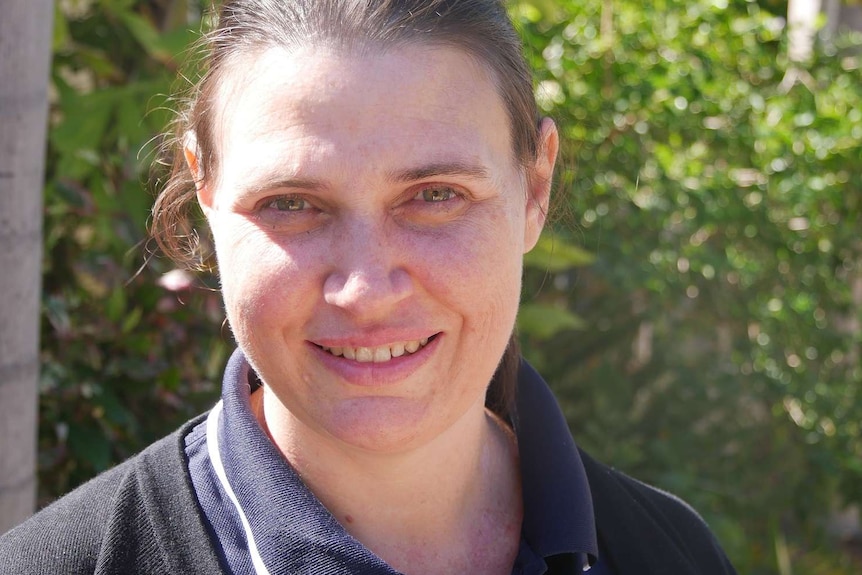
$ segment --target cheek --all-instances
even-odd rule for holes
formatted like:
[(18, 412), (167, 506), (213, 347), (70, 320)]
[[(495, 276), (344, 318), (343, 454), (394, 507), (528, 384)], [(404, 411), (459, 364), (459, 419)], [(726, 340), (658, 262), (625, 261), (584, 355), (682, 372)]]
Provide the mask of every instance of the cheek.
[[(466, 331), (485, 334), (502, 329), (506, 338), (517, 311), (520, 289), (523, 243), (522, 223), (507, 206), (481, 205), (460, 220), (434, 230), (419, 231), (391, 221), (383, 241), (388, 244), (384, 249), (390, 256), (389, 265), (405, 269), (419, 294), (463, 316)], [(355, 242), (338, 234), (323, 233), (286, 238), (267, 233), (244, 217), (226, 213), (213, 223), (224, 300), (229, 320), (237, 337), (245, 339), (276, 330), (299, 328), (305, 319), (312, 317), (315, 306), (321, 305), (326, 273), (349, 263), (350, 258), (334, 256), (357, 249)]]
[(413, 259), (421, 262), (422, 282), (435, 297), (443, 298), (463, 310), (468, 330), (486, 331), (490, 321), (499, 329), (501, 323), (514, 322), (519, 298), (522, 264), (522, 234), (518, 234), (518, 219), (513, 220), (509, 211), (501, 208), (488, 209), (484, 208), (427, 239), (427, 245), (413, 251)]
[(319, 255), (307, 249), (288, 250), (258, 226), (239, 216), (228, 214), (213, 227), (222, 291), (228, 318), (236, 335), (241, 338), (246, 333), (251, 333), (259, 328), (266, 330), (268, 324), (278, 321), (279, 325), (285, 325), (285, 316), (299, 311), (300, 306), (314, 301), (311, 291), (315, 278), (314, 262), (319, 260)]

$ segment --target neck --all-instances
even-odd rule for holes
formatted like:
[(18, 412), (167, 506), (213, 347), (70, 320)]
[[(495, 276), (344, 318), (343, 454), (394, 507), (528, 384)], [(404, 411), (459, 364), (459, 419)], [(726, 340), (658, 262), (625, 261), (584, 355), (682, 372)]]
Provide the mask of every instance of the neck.
[(510, 573), (519, 544), (522, 508), (516, 444), (510, 431), (480, 403), (472, 408), (454, 425), (426, 444), (398, 453), (380, 453), (357, 449), (316, 433), (290, 415), (272, 393), (265, 390), (252, 398), (258, 419), (273, 441), (311, 490), (348, 532), (396, 569), (408, 574), (441, 572)]

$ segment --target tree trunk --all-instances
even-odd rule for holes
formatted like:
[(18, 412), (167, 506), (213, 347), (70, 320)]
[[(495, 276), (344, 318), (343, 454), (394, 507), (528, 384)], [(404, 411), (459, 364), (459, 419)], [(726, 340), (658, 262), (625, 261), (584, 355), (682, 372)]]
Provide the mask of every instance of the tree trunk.
[(53, 4), (51, 0), (4, 0), (0, 28), (0, 534), (33, 513), (36, 492), (36, 456), (38, 381), (38, 340), (39, 330), (43, 170), (48, 108), (48, 83), (51, 51)]
[(821, 0), (789, 0), (788, 5), (788, 58), (794, 62), (805, 62), (811, 57), (816, 33), (816, 21), (821, 9)]
[(823, 10), (826, 16), (825, 26), (821, 32), (823, 39), (827, 42), (831, 42), (834, 38), (839, 28), (841, 13), (841, 0), (823, 0)]

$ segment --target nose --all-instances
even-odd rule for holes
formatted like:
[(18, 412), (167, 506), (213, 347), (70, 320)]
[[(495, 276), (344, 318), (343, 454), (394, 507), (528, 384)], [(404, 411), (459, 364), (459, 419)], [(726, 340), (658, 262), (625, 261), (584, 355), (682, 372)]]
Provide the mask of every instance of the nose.
[(332, 247), (334, 265), (324, 282), (324, 299), (326, 303), (341, 308), (360, 321), (374, 321), (387, 318), (396, 307), (413, 293), (413, 282), (403, 263), (403, 252), (396, 244), (396, 238), (385, 230), (382, 224), (368, 224), (351, 225), (352, 231), (344, 230)]

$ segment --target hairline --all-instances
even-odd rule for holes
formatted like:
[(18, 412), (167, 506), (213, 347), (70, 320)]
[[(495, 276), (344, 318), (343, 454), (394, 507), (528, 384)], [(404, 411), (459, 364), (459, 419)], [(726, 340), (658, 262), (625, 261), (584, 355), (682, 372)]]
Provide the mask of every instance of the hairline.
[[(249, 70), (242, 71), (242, 63), (249, 58), (254, 58), (272, 49), (280, 49), (291, 55), (303, 49), (318, 47), (331, 50), (335, 54), (366, 56), (384, 55), (404, 46), (416, 46), (429, 49), (454, 49), (466, 56), (484, 73), (496, 92), (507, 118), (510, 159), (523, 172), (527, 167), (516, 151), (515, 132), (515, 122), (500, 75), (480, 53), (479, 47), (473, 47), (467, 42), (460, 42), (452, 38), (435, 36), (425, 39), (416, 34), (392, 38), (358, 38), (334, 39), (328, 36), (317, 38), (309, 38), (289, 43), (268, 40), (248, 44), (230, 53), (220, 63), (214, 77), (209, 80), (217, 83), (208, 104), (214, 109), (210, 122), (212, 153), (216, 161), (221, 158), (222, 148), (216, 140), (216, 134), (222, 133), (225, 119), (225, 110), (230, 99), (230, 93), (226, 94), (227, 86), (232, 85), (232, 90), (238, 89), (244, 82), (226, 82), (224, 78), (238, 74), (248, 74)], [(215, 186), (217, 182), (210, 179), (213, 174), (210, 166), (203, 165), (203, 178), (208, 185)], [(216, 166), (216, 179), (219, 171)]]

